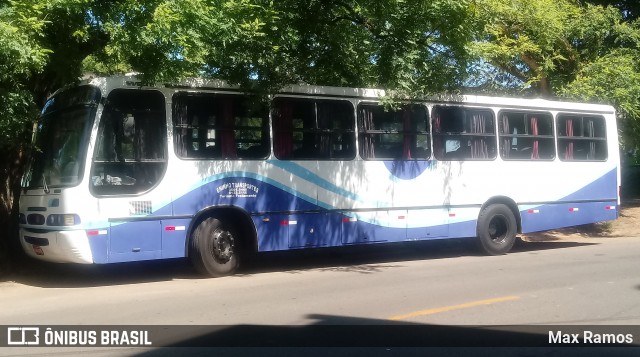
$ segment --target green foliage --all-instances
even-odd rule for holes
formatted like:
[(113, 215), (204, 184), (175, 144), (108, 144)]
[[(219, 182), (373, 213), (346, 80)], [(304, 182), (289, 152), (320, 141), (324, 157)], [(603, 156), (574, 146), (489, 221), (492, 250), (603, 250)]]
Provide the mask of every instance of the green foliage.
[(614, 7), (619, 10), (622, 16), (625, 21), (633, 21), (637, 19), (640, 14), (640, 2), (637, 0), (585, 0), (585, 2), (595, 5), (608, 6)]
[(479, 35), (469, 47), (471, 53), (501, 69), (521, 81), (523, 87), (535, 86), (542, 95), (551, 95), (551, 85), (550, 81), (555, 75), (564, 72), (575, 63), (577, 56), (576, 49), (571, 45), (569, 40), (573, 22), (580, 17), (579, 8), (569, 1), (561, 0), (479, 0), (477, 16)]
[(618, 9), (590, 5), (582, 6), (571, 0), (479, 0), (477, 18), (479, 36), (469, 47), (472, 54), (484, 60), (521, 81), (523, 87), (533, 87), (539, 94), (550, 96), (561, 87), (575, 79), (576, 74), (583, 63), (592, 61), (606, 54), (613, 48), (619, 47), (637, 33), (628, 23), (623, 23)]
[(85, 62), (93, 71), (109, 73), (127, 63), (148, 82), (172, 80), (193, 76), (206, 76), (220, 78), (246, 86), (257, 86), (264, 89), (273, 89), (293, 83), (352, 86), (381, 86), (408, 91), (434, 92), (459, 86), (465, 72), (466, 62), (464, 45), (471, 33), (466, 26), (470, 13), (469, 1), (444, 1), (428, 2), (413, 0), (357, 1), (283, 1), (246, 0), (230, 1), (216, 0), (158, 1), (143, 2), (123, 1), (103, 12), (96, 11), (110, 40), (103, 50)]
[(27, 80), (34, 74), (42, 71), (46, 64), (50, 51), (40, 46), (33, 46), (33, 41), (40, 36), (40, 32), (45, 25), (45, 21), (40, 19), (43, 13), (43, 6), (37, 1), (30, 2), (12, 3), (13, 7), (6, 5), (0, 7), (0, 147), (11, 147), (22, 144), (24, 140), (24, 125), (29, 119), (33, 119), (36, 108), (33, 102), (33, 97), (26, 84)]
[(621, 125), (621, 136), (623, 145), (628, 148), (638, 147), (640, 135), (640, 51), (627, 49), (617, 49), (583, 66), (579, 71), (575, 80), (560, 89), (560, 94), (565, 97), (595, 102), (602, 102), (614, 105), (618, 111)]

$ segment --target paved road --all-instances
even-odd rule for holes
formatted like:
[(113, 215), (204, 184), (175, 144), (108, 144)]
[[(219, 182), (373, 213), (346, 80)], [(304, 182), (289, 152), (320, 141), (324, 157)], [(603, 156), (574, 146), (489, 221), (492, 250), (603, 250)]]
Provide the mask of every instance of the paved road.
[(475, 254), (464, 241), (445, 241), (271, 254), (259, 256), (234, 277), (202, 279), (183, 261), (141, 263), (96, 267), (86, 267), (39, 264), (9, 281), (0, 283), (0, 325), (90, 325), (94, 324), (161, 325), (274, 325), (371, 324), (395, 322), (446, 325), (518, 325), (523, 324), (640, 325), (640, 238), (608, 238), (604, 239), (582, 239), (519, 244), (512, 253), (504, 256), (488, 257)]

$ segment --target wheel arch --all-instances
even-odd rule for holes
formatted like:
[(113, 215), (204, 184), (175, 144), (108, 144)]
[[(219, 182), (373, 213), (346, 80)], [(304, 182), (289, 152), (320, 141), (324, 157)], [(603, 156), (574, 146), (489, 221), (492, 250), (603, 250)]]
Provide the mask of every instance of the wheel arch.
[(237, 230), (240, 240), (242, 249), (251, 252), (257, 252), (257, 229), (249, 213), (240, 207), (230, 205), (228, 206), (212, 206), (204, 208), (195, 214), (189, 225), (185, 242), (185, 256), (189, 255), (189, 244), (195, 230), (200, 223), (206, 219), (212, 217), (218, 219), (223, 222), (231, 222)]
[(505, 196), (494, 196), (489, 199), (481, 206), (480, 211), (481, 212), (487, 207), (493, 204), (503, 204), (507, 206), (512, 212), (516, 220), (517, 226), (517, 233), (522, 233), (522, 224), (520, 212), (516, 203), (513, 199)]

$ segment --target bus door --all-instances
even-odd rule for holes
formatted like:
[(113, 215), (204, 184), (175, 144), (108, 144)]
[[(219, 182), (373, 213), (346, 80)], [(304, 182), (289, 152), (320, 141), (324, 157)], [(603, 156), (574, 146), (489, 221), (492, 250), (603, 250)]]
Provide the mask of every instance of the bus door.
[(162, 200), (162, 192), (154, 189), (162, 178), (166, 169), (167, 154), (165, 100), (161, 92), (153, 90), (115, 89), (108, 95), (98, 129), (91, 171), (91, 191), (98, 199), (100, 214), (109, 220), (109, 262), (159, 258), (161, 250), (161, 221), (156, 216), (162, 213), (157, 206)]

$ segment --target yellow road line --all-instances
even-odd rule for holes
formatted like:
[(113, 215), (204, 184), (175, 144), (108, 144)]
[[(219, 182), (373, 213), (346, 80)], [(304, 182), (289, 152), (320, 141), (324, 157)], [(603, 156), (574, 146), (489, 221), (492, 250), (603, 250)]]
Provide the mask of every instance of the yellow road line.
[(506, 296), (497, 298), (476, 301), (462, 304), (430, 309), (417, 311), (401, 315), (392, 316), (387, 319), (392, 320), (403, 320), (419, 316), (435, 314), (449, 311), (461, 309), (474, 307), (484, 305), (488, 305), (496, 303), (515, 300), (520, 298), (517, 296)]

